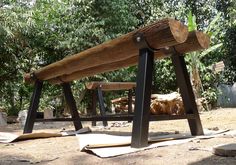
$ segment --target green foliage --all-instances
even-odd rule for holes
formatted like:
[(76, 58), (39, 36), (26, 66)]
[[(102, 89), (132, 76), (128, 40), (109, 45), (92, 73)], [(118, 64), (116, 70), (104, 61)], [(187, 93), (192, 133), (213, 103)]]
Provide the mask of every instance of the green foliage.
[(92, 14), (95, 20), (94, 21), (98, 23), (103, 30), (107, 40), (108, 39), (109, 39), (117, 37), (117, 36), (128, 32), (133, 30), (137, 25), (138, 24), (138, 20), (135, 15), (135, 10), (136, 4), (135, 6), (135, 1), (131, 0), (118, 0), (114, 1), (106, 0), (101, 0), (97, 1), (95, 0), (93, 4), (92, 11), (94, 11), (93, 14)]
[[(211, 65), (222, 60), (222, 55), (219, 55), (217, 51), (221, 48), (223, 44), (221, 40), (218, 39), (221, 38), (224, 33), (224, 29), (218, 24), (217, 24), (221, 19), (222, 14), (220, 11), (211, 21), (208, 25), (204, 30), (204, 32), (209, 34), (211, 41), (211, 45), (208, 49), (204, 50), (201, 52), (194, 52), (189, 54), (189, 59), (192, 82), (193, 82), (193, 86), (195, 89), (197, 97), (205, 97), (208, 103), (212, 105), (216, 105), (218, 91), (217, 93), (217, 86), (219, 83), (220, 79), (215, 79), (218, 77), (211, 69)], [(190, 31), (193, 30), (197, 30), (196, 19), (192, 14), (191, 11), (188, 15), (188, 26)]]
[(210, 86), (206, 92), (205, 90), (202, 94), (202, 97), (206, 99), (206, 103), (209, 105), (211, 105), (211, 107), (215, 107), (216, 105), (218, 94), (218, 90), (215, 88), (211, 88)]
[(188, 31), (192, 31), (197, 30), (196, 18), (194, 14), (193, 16), (191, 11), (190, 10), (187, 17), (188, 21)]
[(226, 30), (227, 31), (224, 40), (224, 49), (226, 56), (224, 57), (224, 61), (226, 65), (224, 77), (224, 82), (228, 84), (234, 84), (232, 83), (236, 82), (236, 52), (235, 54), (236, 48), (236, 24)]
[[(207, 50), (189, 55), (187, 60), (188, 64), (195, 63), (199, 69), (204, 89), (210, 94), (203, 93), (213, 100), (214, 87), (220, 82), (235, 83), (236, 72), (235, 65), (235, 42), (236, 27), (235, 20), (236, 16), (235, 3), (233, 0), (226, 1), (220, 0), (215, 1), (211, 0), (157, 0), (153, 1), (119, 0), (114, 1), (106, 0), (37, 0), (35, 4), (30, 2), (15, 0), (2, 0), (0, 3), (0, 67), (0, 106), (4, 107), (8, 109), (8, 113), (14, 115), (20, 110), (28, 108), (32, 86), (25, 85), (22, 80), (23, 74), (73, 54), (89, 48), (138, 28), (156, 20), (166, 17), (172, 17), (189, 23), (189, 31), (197, 29), (203, 30), (211, 35), (212, 46)], [(164, 93), (177, 90), (175, 77), (172, 65), (169, 59), (165, 59), (155, 62), (155, 71), (153, 92)], [(129, 68), (93, 76), (73, 83), (73, 88), (76, 89), (74, 94), (77, 100), (84, 87), (84, 82), (93, 80), (114, 81), (136, 81), (137, 66)], [(52, 106), (59, 109), (65, 106), (59, 102), (63, 100), (61, 88), (45, 84), (45, 92), (41, 100), (42, 104), (41, 109), (48, 106)], [(220, 79), (209, 76), (210, 71), (209, 69), (212, 64), (222, 60), (224, 60), (226, 67), (224, 74)], [(116, 97), (115, 93), (107, 94), (109, 98)], [(123, 96), (124, 91), (117, 94)], [(189, 13), (187, 21), (186, 13)], [(89, 102), (88, 98), (85, 103)]]
[[(154, 67), (154, 83), (153, 92), (156, 93), (169, 93), (177, 90), (177, 87), (175, 74), (172, 63), (170, 59), (163, 59), (165, 60), (156, 61)], [(167, 87), (168, 85), (168, 89)]]

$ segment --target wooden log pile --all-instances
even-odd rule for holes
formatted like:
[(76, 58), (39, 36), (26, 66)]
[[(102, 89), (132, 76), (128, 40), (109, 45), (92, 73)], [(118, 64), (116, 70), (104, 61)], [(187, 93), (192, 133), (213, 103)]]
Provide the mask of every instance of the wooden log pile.
[(151, 114), (160, 115), (164, 114), (169, 115), (183, 115), (184, 113), (184, 109), (182, 99), (179, 93), (175, 92), (168, 94), (153, 94), (151, 97), (152, 100), (151, 101), (150, 110)]
[[(111, 100), (111, 102), (113, 105), (115, 109), (115, 112), (118, 113), (127, 112), (128, 110), (128, 98), (126, 97), (120, 97), (122, 98), (118, 98)], [(132, 97), (132, 111), (134, 111), (135, 97)]]
[[(184, 113), (184, 109), (182, 99), (179, 93), (175, 92), (168, 94), (152, 94), (151, 99), (150, 110), (151, 114), (158, 115), (183, 115)], [(112, 100), (111, 101), (115, 108), (115, 112), (121, 113), (125, 111), (128, 111), (128, 98), (126, 97), (122, 97), (120, 98), (119, 98)], [(132, 109), (134, 112), (134, 107), (135, 99), (133, 96), (132, 101)]]

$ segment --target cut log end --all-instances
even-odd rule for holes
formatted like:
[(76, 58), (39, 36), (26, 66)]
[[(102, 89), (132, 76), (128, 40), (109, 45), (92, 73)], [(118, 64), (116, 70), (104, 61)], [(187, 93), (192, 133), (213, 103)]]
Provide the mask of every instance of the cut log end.
[(190, 32), (186, 41), (186, 42), (183, 43), (175, 46), (175, 50), (180, 53), (186, 53), (194, 51), (197, 51), (208, 48), (210, 43), (210, 40), (208, 35), (203, 33), (199, 31), (193, 31), (191, 32)]
[(187, 26), (186, 26), (180, 22), (173, 19), (169, 19), (169, 23), (171, 32), (172, 32), (173, 36), (178, 43), (182, 43), (185, 42), (188, 36), (188, 32), (189, 34), (188, 30)]
[(176, 45), (185, 42), (188, 36), (188, 31), (187, 26), (186, 26), (179, 21), (172, 19), (164, 19), (164, 20), (154, 23), (146, 28), (138, 32), (144, 33), (147, 41), (148, 43), (152, 48), (159, 49), (167, 47)]
[(210, 37), (204, 33), (199, 31), (196, 31), (195, 33), (198, 41), (202, 48), (203, 49), (205, 49), (209, 47), (210, 43)]

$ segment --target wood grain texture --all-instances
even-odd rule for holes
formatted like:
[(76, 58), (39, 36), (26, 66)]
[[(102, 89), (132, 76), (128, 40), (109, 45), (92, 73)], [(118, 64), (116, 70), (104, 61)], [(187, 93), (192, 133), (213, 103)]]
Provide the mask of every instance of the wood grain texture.
[(104, 91), (115, 90), (125, 90), (132, 89), (136, 87), (136, 83), (134, 82), (88, 82), (90, 83), (86, 83), (86, 88), (92, 90), (97, 89), (98, 87), (102, 88), (100, 89)]
[[(138, 56), (134, 56), (127, 59), (118, 61), (111, 63), (98, 66), (90, 68), (84, 70), (80, 70), (71, 74), (63, 75), (59, 77), (48, 80), (50, 83), (55, 84), (59, 84), (63, 82), (69, 82), (75, 80), (81, 79), (85, 77), (93, 76), (93, 75), (111, 71), (118, 70), (118, 69), (127, 67), (137, 65), (138, 61)], [(209, 39), (207, 35), (197, 31), (192, 31), (194, 32), (190, 32), (187, 39), (184, 43), (174, 46), (175, 50), (179, 52), (180, 53), (185, 53), (193, 51), (201, 50), (207, 48), (209, 45)], [(162, 49), (160, 50), (155, 52), (154, 54), (154, 58), (157, 59), (161, 59), (167, 57), (173, 53), (172, 49), (165, 50), (167, 49)], [(204, 38), (206, 39), (201, 39)], [(196, 46), (191, 46), (194, 45)]]
[(145, 27), (122, 36), (94, 47), (81, 52), (72, 56), (69, 56), (59, 61), (34, 71), (34, 75), (40, 80), (46, 80), (67, 74), (68, 75), (79, 70), (83, 70), (107, 64), (113, 63), (119, 61), (130, 59), (131, 57), (138, 56), (138, 48), (134, 41), (133, 36), (138, 33), (142, 33), (145, 37), (150, 46), (156, 49), (165, 48), (163, 47), (176, 45), (182, 43), (187, 39), (188, 33), (187, 27), (180, 22), (172, 19), (164, 19)]
[(208, 35), (204, 34), (203, 32), (197, 31), (192, 31), (194, 32), (190, 32), (187, 39), (184, 43), (176, 45), (175, 48), (176, 51), (182, 53), (186, 53), (190, 52), (204, 49), (208, 48), (210, 43), (210, 39)]

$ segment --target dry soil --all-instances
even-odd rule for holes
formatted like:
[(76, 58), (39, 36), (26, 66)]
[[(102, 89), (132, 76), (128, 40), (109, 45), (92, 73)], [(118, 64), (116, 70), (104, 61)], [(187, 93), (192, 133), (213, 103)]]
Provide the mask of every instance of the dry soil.
[[(183, 144), (152, 149), (130, 154), (109, 158), (100, 158), (90, 153), (82, 152), (78, 151), (78, 139), (74, 136), (69, 136), (67, 137), (62, 137), (30, 140), (17, 142), (8, 144), (0, 144), (0, 165), (20, 165), (35, 164), (42, 165), (46, 164), (59, 165), (84, 165), (88, 164), (104, 165), (109, 164), (145, 165), (145, 164), (152, 165), (170, 165), (168, 164), (177, 165), (183, 165), (187, 164), (192, 165), (198, 165), (202, 164), (213, 165), (236, 165), (236, 157), (223, 157), (214, 155), (211, 150), (214, 146), (221, 144), (236, 143), (236, 138), (230, 137), (208, 139), (206, 140), (197, 140)], [(201, 115), (202, 124), (204, 128), (210, 128), (229, 129), (236, 130), (236, 108), (220, 108), (207, 112), (202, 112)], [(150, 132), (170, 133), (175, 132), (189, 132), (187, 120), (177, 120), (173, 121), (159, 121), (150, 123)], [(35, 126), (35, 131), (57, 132), (64, 128), (64, 129), (69, 130), (73, 129), (72, 123), (60, 123), (37, 123)], [(98, 131), (107, 132), (114, 131), (119, 134), (130, 132), (133, 124), (120, 122), (109, 122), (109, 125), (114, 127), (105, 128), (99, 127), (92, 128), (93, 131)], [(6, 127), (0, 127), (0, 132), (7, 132), (18, 133), (22, 132), (22, 128), (17, 124), (11, 124)], [(83, 126), (90, 126), (91, 122), (84, 122)]]

